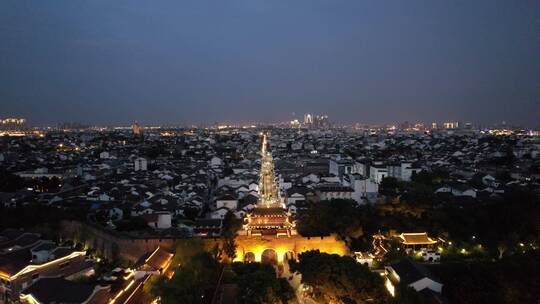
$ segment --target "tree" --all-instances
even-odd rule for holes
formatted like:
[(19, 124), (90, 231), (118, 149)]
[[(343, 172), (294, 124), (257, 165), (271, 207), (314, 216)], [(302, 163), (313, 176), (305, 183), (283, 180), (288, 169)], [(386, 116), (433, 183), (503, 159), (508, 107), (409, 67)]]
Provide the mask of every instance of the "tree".
[(398, 304), (427, 304), (426, 301), (422, 295), (411, 287), (408, 286), (404, 284), (399, 284), (398, 287), (398, 295), (399, 295), (395, 303)]
[(222, 249), (231, 262), (236, 256), (236, 250), (237, 246), (235, 241), (235, 237), (242, 224), (242, 220), (238, 219), (232, 211), (228, 211), (225, 216), (223, 223), (223, 235), (225, 238), (223, 244)]
[(231, 261), (235, 259), (236, 257), (236, 253), (237, 245), (234, 238), (233, 237), (229, 237), (225, 239), (223, 245), (223, 250), (226, 255)]
[(291, 262), (291, 271), (302, 273), (302, 282), (310, 286), (314, 287), (321, 301), (326, 302), (349, 303), (363, 303), (368, 301), (372, 303), (387, 303), (387, 298), (381, 277), (369, 270), (367, 266), (357, 263), (352, 257), (332, 255), (317, 251), (308, 251), (300, 254), (298, 262), (294, 261)]
[(407, 255), (405, 251), (401, 249), (401, 245), (398, 241), (394, 240), (387, 243), (386, 248), (388, 251), (384, 256), (382, 263), (386, 265), (396, 263), (403, 259), (407, 257)]
[(141, 217), (132, 217), (128, 219), (120, 221), (116, 223), (117, 229), (119, 231), (129, 231), (144, 230), (149, 228), (149, 227), (146, 221)]
[(379, 193), (389, 196), (396, 196), (397, 194), (398, 189), (399, 185), (399, 181), (396, 178), (392, 177), (384, 177), (381, 181), (379, 185)]
[(339, 199), (335, 199), (330, 201), (322, 201), (313, 205), (308, 209), (307, 213), (303, 215), (300, 221), (299, 229), (302, 234), (308, 236), (322, 236), (336, 233), (344, 239), (350, 236), (357, 237), (362, 235), (359, 210), (354, 201)]
[(22, 178), (17, 175), (12, 174), (3, 170), (1, 171), (0, 172), (0, 192), (16, 192), (16, 191), (25, 187), (26, 183), (23, 178)]
[(234, 281), (240, 289), (238, 302), (242, 304), (264, 304), (285, 303), (289, 303), (295, 296), (294, 292), (288, 282), (284, 279), (278, 279), (274, 269), (270, 264), (252, 263), (233, 263), (233, 270), (236, 275)]
[(210, 253), (215, 260), (220, 261), (223, 253), (223, 248), (219, 246), (220, 245), (216, 243), (212, 248)]
[(151, 285), (150, 290), (151, 295), (155, 297), (161, 297), (162, 303), (167, 304), (178, 303), (179, 299), (184, 303), (188, 304), (203, 303), (208, 302), (203, 299), (209, 299), (217, 283), (221, 269), (219, 264), (207, 251), (196, 255), (187, 263), (181, 266), (176, 270), (174, 276), (169, 280), (163, 276)]
[(228, 237), (232, 237), (234, 238), (236, 236), (237, 232), (242, 226), (242, 220), (237, 218), (235, 214), (233, 212), (229, 211), (228, 211), (225, 216), (223, 220), (223, 236)]
[(505, 242), (499, 242), (498, 247), (497, 245), (498, 255), (498, 259), (502, 259), (503, 256), (507, 249), (507, 244), (506, 246)]
[(432, 205), (434, 201), (434, 190), (432, 186), (427, 184), (414, 182), (404, 184), (404, 192), (401, 198), (400, 197), (401, 201), (413, 205), (419, 204), (424, 205)]
[(196, 208), (188, 207), (183, 210), (185, 217), (191, 220), (195, 220), (195, 218), (199, 215), (200, 211), (198, 208)]
[(536, 303), (540, 297), (540, 274), (538, 270), (540, 266), (540, 255), (538, 251), (533, 251), (523, 254), (517, 254), (510, 256), (506, 256), (499, 260), (493, 261), (477, 261), (470, 263), (443, 263), (432, 269), (435, 275), (445, 282), (443, 292), (451, 303), (463, 303), (467, 304), (480, 303)]
[(371, 242), (370, 236), (378, 230), (380, 226), (380, 220), (376, 219), (375, 209), (371, 205), (357, 206), (356, 202), (350, 200), (340, 199), (336, 199), (329, 201), (322, 201), (314, 204), (305, 212), (301, 214), (298, 226), (299, 232), (304, 236), (323, 236), (335, 234), (349, 246), (353, 251), (366, 250), (366, 244)]

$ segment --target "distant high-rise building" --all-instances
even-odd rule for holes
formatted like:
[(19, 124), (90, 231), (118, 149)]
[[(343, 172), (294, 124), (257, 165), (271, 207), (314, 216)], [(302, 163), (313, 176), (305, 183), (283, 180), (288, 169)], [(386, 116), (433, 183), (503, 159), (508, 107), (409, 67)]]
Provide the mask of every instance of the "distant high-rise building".
[(310, 128), (328, 128), (330, 125), (329, 120), (327, 115), (321, 115), (305, 114), (304, 117), (304, 126)]
[(434, 129), (438, 129), (438, 124), (435, 122), (434, 121), (431, 125), (431, 128)]
[(459, 122), (445, 122), (443, 125), (444, 129), (458, 129), (459, 127)]
[(314, 123), (316, 128), (327, 128), (329, 127), (329, 123), (328, 116), (326, 115), (317, 115)]
[(408, 121), (404, 121), (406, 122), (402, 122), (398, 124), (398, 129), (401, 130), (406, 130), (410, 128), (411, 128), (411, 123)]
[(304, 124), (308, 125), (313, 123), (313, 115), (311, 114), (305, 114), (304, 117)]
[(422, 123), (415, 123), (414, 126), (413, 130), (418, 131), (424, 131), (426, 129), (424, 124)]
[(141, 128), (139, 124), (137, 123), (139, 122), (134, 122), (132, 126), (132, 131), (135, 136), (140, 136), (141, 132)]
[(62, 122), (64, 123), (60, 123), (57, 125), (58, 129), (67, 130), (80, 130), (89, 128), (89, 126), (85, 124), (77, 122)]

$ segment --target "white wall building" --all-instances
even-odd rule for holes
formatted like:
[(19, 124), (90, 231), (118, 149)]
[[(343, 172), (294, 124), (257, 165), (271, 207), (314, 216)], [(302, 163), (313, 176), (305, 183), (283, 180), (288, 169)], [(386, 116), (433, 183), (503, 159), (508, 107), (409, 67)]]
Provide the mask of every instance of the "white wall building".
[(442, 290), (443, 284), (439, 283), (427, 269), (423, 266), (414, 262), (409, 259), (406, 259), (398, 263), (385, 267), (386, 281), (385, 285), (388, 290), (394, 297), (399, 284), (402, 283), (414, 289), (418, 292), (427, 289), (440, 294)]
[(354, 191), (352, 194), (352, 199), (359, 203), (363, 203), (365, 198), (366, 199), (371, 202), (375, 201), (378, 196), (378, 184), (366, 177), (364, 177), (358, 174), (352, 174), (348, 176), (350, 186)]
[(106, 159), (110, 158), (109, 152), (105, 151), (104, 151), (100, 153), (100, 159)]
[(166, 229), (171, 228), (172, 224), (172, 214), (169, 212), (153, 212), (155, 213), (147, 214), (143, 215), (143, 217), (146, 221), (148, 225), (149, 226), (155, 229)]
[(134, 160), (134, 171), (147, 171), (147, 161), (145, 158), (139, 157)]
[(417, 168), (412, 166), (412, 163), (408, 162), (407, 162), (400, 163), (402, 164), (387, 167), (388, 171), (388, 175), (389, 177), (393, 177), (399, 180), (404, 181), (410, 181), (413, 174), (419, 173), (421, 170), (421, 168)]
[(333, 158), (335, 159), (330, 159), (329, 164), (329, 173), (332, 175), (339, 177), (341, 179), (344, 175), (357, 173), (354, 161), (353, 161), (349, 159)]
[(216, 200), (216, 209), (225, 208), (229, 210), (235, 211), (238, 207), (238, 200), (232, 196), (230, 195), (224, 195)]
[(379, 184), (382, 180), (384, 178), (388, 176), (388, 170), (386, 166), (371, 166), (370, 169), (370, 179), (375, 183)]

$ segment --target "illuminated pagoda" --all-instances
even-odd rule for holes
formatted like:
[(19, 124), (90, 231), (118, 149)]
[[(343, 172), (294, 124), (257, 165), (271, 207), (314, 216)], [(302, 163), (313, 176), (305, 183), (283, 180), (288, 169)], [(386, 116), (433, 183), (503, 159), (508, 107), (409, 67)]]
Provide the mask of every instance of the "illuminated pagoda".
[(296, 234), (295, 225), (290, 219), (290, 215), (287, 211), (282, 201), (276, 177), (274, 171), (274, 166), (272, 154), (267, 150), (267, 134), (263, 132), (262, 137), (261, 160), (261, 166), (259, 184), (259, 201), (257, 205), (244, 219), (244, 231), (249, 236), (274, 235), (279, 236), (290, 236)]

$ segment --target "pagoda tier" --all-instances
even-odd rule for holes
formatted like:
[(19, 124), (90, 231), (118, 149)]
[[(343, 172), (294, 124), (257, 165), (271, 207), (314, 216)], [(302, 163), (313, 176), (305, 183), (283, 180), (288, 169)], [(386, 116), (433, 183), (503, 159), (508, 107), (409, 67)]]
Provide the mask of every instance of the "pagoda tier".
[(294, 228), (294, 224), (290, 222), (289, 217), (285, 209), (278, 207), (260, 207), (255, 209), (250, 213), (248, 214), (244, 220), (245, 221), (244, 230), (246, 230), (248, 235), (253, 235), (265, 229), (265, 232), (260, 234), (280, 234), (280, 230), (285, 235), (290, 236), (291, 232)]

